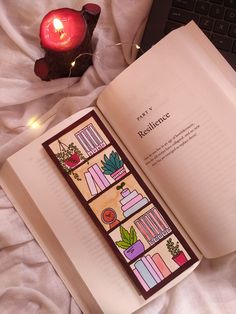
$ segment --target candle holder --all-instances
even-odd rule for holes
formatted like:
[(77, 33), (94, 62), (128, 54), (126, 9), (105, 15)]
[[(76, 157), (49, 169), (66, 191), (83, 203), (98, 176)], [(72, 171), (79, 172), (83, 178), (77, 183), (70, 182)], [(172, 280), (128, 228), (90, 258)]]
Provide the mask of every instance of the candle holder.
[(82, 7), (81, 11), (65, 8), (50, 11), (43, 19), (40, 26), (40, 33), (41, 45), (45, 52), (45, 57), (35, 61), (34, 71), (36, 75), (45, 81), (65, 77), (80, 77), (92, 63), (92, 54), (91, 38), (99, 17), (101, 10), (99, 6), (92, 3), (88, 3)]

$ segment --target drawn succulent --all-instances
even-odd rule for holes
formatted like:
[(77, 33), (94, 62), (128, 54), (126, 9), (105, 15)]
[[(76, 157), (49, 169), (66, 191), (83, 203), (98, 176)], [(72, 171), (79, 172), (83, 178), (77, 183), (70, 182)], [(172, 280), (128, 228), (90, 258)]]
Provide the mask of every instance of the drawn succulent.
[(113, 151), (112, 151), (109, 156), (108, 158), (106, 154), (104, 154), (104, 161), (102, 160), (101, 162), (103, 166), (102, 167), (103, 173), (106, 175), (110, 175), (122, 167), (124, 163), (120, 157), (117, 152)]
[(127, 249), (128, 248), (136, 242), (137, 242), (137, 235), (135, 230), (132, 225), (130, 228), (130, 232), (121, 225), (120, 227), (120, 231), (121, 239), (123, 240), (115, 242), (117, 246), (123, 249)]

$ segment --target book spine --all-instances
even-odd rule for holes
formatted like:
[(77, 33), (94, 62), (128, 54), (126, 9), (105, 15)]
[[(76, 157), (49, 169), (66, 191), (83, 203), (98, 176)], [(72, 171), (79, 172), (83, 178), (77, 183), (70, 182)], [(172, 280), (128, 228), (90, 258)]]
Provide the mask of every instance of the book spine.
[(89, 188), (89, 190), (92, 196), (96, 195), (98, 192), (96, 186), (92, 177), (91, 173), (87, 172), (84, 173), (87, 184)]
[(151, 265), (145, 256), (144, 255), (141, 259), (141, 260), (144, 264), (150, 273), (157, 283), (158, 283), (162, 280), (160, 278)]
[(88, 125), (88, 128), (91, 135), (95, 142), (96, 142), (97, 146), (102, 144), (102, 143), (106, 144), (103, 141), (102, 137), (99, 135), (92, 124)]
[(127, 217), (137, 211), (142, 207), (148, 203), (148, 199), (145, 197), (143, 198), (142, 199), (142, 200), (134, 205), (130, 208), (128, 210), (124, 211), (124, 216)]
[(163, 274), (162, 274), (152, 259), (153, 258), (149, 255), (147, 255), (146, 258), (147, 260), (150, 264), (154, 270), (158, 275), (161, 280), (165, 279), (164, 278)]
[(157, 222), (158, 222), (161, 229), (164, 230), (169, 228), (169, 227), (162, 216), (160, 214), (156, 208), (153, 208), (152, 214), (155, 218)]
[(156, 238), (161, 231), (161, 229), (159, 227), (155, 222), (155, 221), (151, 215), (151, 213), (147, 213), (146, 215), (145, 213), (145, 217), (147, 221), (147, 222), (154, 234), (154, 238)]
[(83, 147), (88, 154), (90, 156), (94, 154), (101, 149), (106, 146), (106, 144), (96, 130), (92, 124), (91, 124), (78, 131), (75, 135), (77, 139)]
[(141, 196), (140, 194), (136, 196), (127, 203), (126, 204), (122, 206), (122, 210), (125, 211), (132, 207), (134, 205), (143, 199), (142, 194)]
[(157, 253), (153, 255), (152, 258), (155, 264), (165, 278), (169, 276), (171, 273), (170, 269), (168, 267), (164, 261), (158, 253)]
[(143, 223), (141, 219), (140, 218), (138, 219), (134, 222), (138, 229), (142, 234), (148, 242), (149, 243), (152, 239), (151, 235), (150, 234)]
[(97, 164), (94, 164), (92, 167), (100, 179), (103, 183), (105, 187), (109, 187), (110, 185), (110, 184), (108, 180), (103, 173), (100, 168)]
[(132, 190), (134, 191), (128, 193), (128, 195), (125, 195), (125, 198), (122, 198), (120, 201), (121, 205), (125, 206), (124, 205), (126, 204), (132, 199), (139, 194), (138, 193), (136, 190)]
[(153, 213), (153, 209), (148, 212), (148, 217), (151, 222), (151, 224), (152, 224), (157, 235), (161, 233), (162, 231), (162, 229), (155, 216)]
[(88, 142), (84, 133), (82, 129), (81, 131), (80, 131), (75, 134), (78, 140), (84, 148), (87, 153), (93, 148), (89, 145), (89, 142)]
[(97, 151), (96, 146), (97, 148), (97, 144), (96, 142), (92, 136), (89, 130), (89, 128), (86, 128), (84, 131), (85, 135), (91, 149), (91, 151), (95, 152)]
[(140, 274), (137, 269), (134, 269), (133, 271), (136, 276), (141, 284), (145, 290), (146, 291), (148, 291), (150, 289)]
[(139, 260), (134, 264), (135, 267), (138, 271), (150, 289), (156, 285), (157, 283), (156, 281), (151, 274), (147, 268), (144, 264), (143, 261)]
[(155, 238), (156, 235), (153, 231), (145, 214), (144, 216), (143, 214), (142, 218), (143, 224), (144, 222), (145, 226), (150, 234), (151, 234), (152, 239)]
[(93, 168), (94, 167), (90, 167), (89, 169), (88, 167), (88, 170), (91, 175), (93, 179), (100, 189), (100, 190), (104, 190), (106, 187), (103, 183), (102, 181)]

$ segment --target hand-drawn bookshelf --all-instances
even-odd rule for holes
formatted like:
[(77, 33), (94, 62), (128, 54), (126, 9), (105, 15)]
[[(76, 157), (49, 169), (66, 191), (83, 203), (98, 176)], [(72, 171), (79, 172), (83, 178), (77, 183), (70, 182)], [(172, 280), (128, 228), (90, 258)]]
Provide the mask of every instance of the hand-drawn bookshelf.
[(79, 142), (85, 150), (89, 156), (91, 156), (106, 146), (106, 144), (105, 142), (97, 131), (92, 123), (89, 124), (82, 129), (75, 133), (75, 136)]
[[(181, 272), (194, 263), (197, 259), (195, 255), (151, 192), (95, 112), (93, 111), (43, 144), (45, 148), (64, 176), (70, 186), (106, 239), (128, 273), (137, 285), (144, 298), (147, 298), (157, 291)], [(56, 143), (59, 143), (60, 150), (58, 150)]]

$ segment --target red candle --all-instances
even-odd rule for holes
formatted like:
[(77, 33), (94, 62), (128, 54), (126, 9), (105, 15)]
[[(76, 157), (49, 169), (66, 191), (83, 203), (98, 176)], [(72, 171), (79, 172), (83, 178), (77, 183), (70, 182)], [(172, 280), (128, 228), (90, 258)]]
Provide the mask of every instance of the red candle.
[[(36, 60), (34, 68), (34, 73), (43, 80), (49, 81), (49, 80), (62, 77), (75, 76), (81, 76), (92, 63), (92, 50), (91, 41), (92, 35), (100, 14), (101, 9), (97, 4), (89, 3), (82, 7), (82, 11), (77, 11), (69, 8), (65, 8), (54, 10), (48, 13), (43, 19), (40, 26), (40, 33), (41, 45), (45, 52), (45, 57)], [(78, 56), (80, 57), (78, 61)]]
[(72, 9), (66, 8), (61, 8), (63, 9), (54, 10), (48, 13), (43, 19), (41, 23), (40, 29), (40, 33), (41, 43), (42, 47), (49, 50), (58, 51), (67, 51), (75, 48), (79, 46), (83, 41), (86, 35), (87, 25), (83, 16), (80, 12)]

